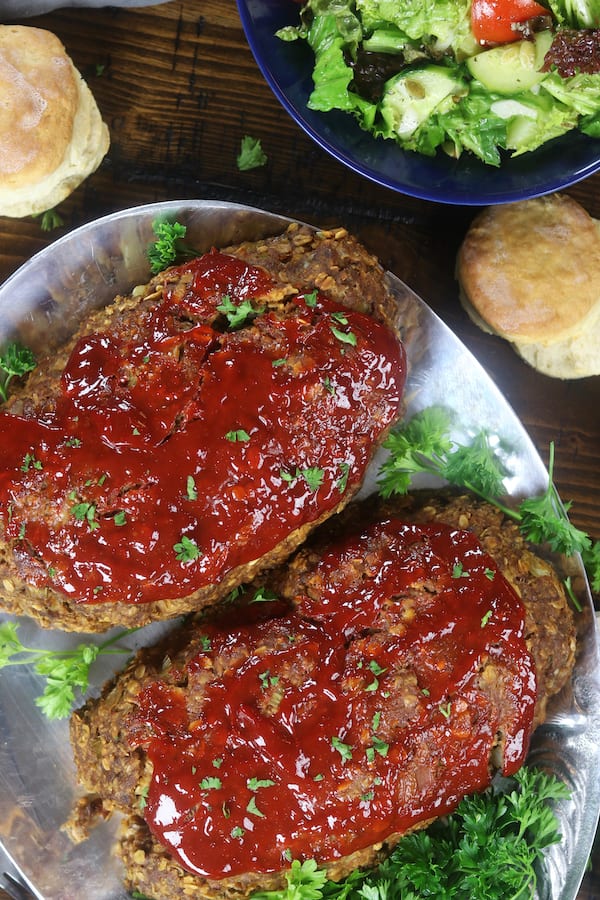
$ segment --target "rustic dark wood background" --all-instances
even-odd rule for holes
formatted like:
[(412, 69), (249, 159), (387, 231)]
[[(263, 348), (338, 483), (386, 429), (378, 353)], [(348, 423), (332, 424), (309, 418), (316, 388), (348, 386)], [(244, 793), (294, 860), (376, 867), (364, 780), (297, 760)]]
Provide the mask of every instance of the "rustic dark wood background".
[[(136, 9), (62, 10), (23, 22), (56, 32), (87, 80), (111, 132), (111, 148), (101, 167), (59, 209), (65, 226), (50, 232), (41, 231), (39, 220), (0, 218), (0, 282), (32, 255), (69, 229), (118, 209), (159, 200), (198, 198), (237, 201), (299, 218), (320, 226), (345, 225), (378, 255), (383, 264), (417, 291), (472, 350), (511, 403), (546, 461), (550, 440), (556, 444), (555, 480), (564, 499), (573, 501), (571, 515), (575, 524), (600, 540), (600, 377), (565, 382), (548, 379), (526, 366), (507, 344), (474, 328), (459, 303), (453, 264), (459, 244), (476, 210), (470, 207), (452, 207), (408, 198), (363, 181), (313, 145), (282, 109), (264, 81), (245, 40), (234, 0), (174, 0), (161, 5)], [(244, 134), (259, 138), (268, 157), (267, 166), (240, 173), (235, 162)], [(600, 173), (568, 190), (593, 215), (600, 218)], [(600, 855), (586, 878), (578, 900), (600, 897)]]

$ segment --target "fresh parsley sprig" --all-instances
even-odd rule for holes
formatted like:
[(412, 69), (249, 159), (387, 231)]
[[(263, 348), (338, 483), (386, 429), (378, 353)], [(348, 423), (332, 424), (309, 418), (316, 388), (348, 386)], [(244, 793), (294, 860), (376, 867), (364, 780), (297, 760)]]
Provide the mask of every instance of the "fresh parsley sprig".
[(22, 645), (17, 633), (20, 625), (12, 620), (0, 624), (0, 669), (8, 666), (23, 665), (33, 666), (34, 670), (45, 678), (46, 684), (43, 692), (35, 701), (49, 719), (59, 719), (67, 717), (74, 706), (76, 689), (85, 694), (89, 684), (89, 674), (92, 665), (99, 655), (130, 653), (129, 649), (115, 646), (120, 640), (138, 629), (134, 628), (120, 632), (99, 644), (83, 643), (72, 649), (64, 650), (50, 650), (31, 648)]
[(157, 220), (152, 223), (152, 229), (157, 239), (148, 246), (147, 255), (150, 262), (152, 273), (157, 274), (181, 259), (188, 259), (198, 255), (194, 249), (186, 245), (183, 241), (187, 231), (187, 227), (178, 222), (171, 223), (164, 221)]
[(462, 444), (450, 437), (451, 417), (448, 411), (439, 407), (429, 407), (418, 413), (411, 419), (389, 435), (384, 444), (390, 455), (379, 468), (379, 490), (384, 497), (407, 492), (414, 476), (418, 473), (433, 474), (453, 485), (464, 487), (496, 506), (517, 523), (524, 537), (534, 543), (546, 543), (552, 551), (570, 556), (581, 552), (594, 590), (600, 589), (600, 542), (593, 543), (588, 535), (575, 527), (568, 516), (571, 503), (562, 504), (553, 481), (554, 457), (554, 444), (550, 445), (548, 487), (541, 496), (525, 499), (515, 508), (507, 506), (499, 499), (505, 495), (504, 478), (509, 474), (491, 445), (489, 435), (481, 430), (469, 444)]
[(533, 768), (523, 767), (512, 779), (503, 779), (483, 793), (463, 799), (452, 815), (438, 820), (426, 830), (415, 832), (403, 838), (388, 858), (372, 871), (356, 870), (340, 882), (331, 882), (313, 860), (302, 862), (294, 860), (286, 875), (287, 885), (283, 890), (254, 893), (252, 900), (420, 900), (425, 896), (437, 900), (471, 900), (476, 897), (488, 900), (515, 900), (534, 896), (538, 878), (537, 865), (545, 848), (561, 839), (557, 819), (551, 804), (569, 797), (567, 787), (554, 776)]
[(428, 407), (390, 433), (383, 446), (391, 453), (382, 465), (379, 474), (379, 490), (383, 497), (407, 493), (414, 475), (421, 473), (433, 474), (452, 484), (467, 487), (482, 496), (501, 496), (504, 492), (503, 479), (508, 474), (491, 449), (484, 432), (479, 432), (470, 445), (462, 445), (450, 438), (451, 418), (448, 411), (440, 407)]
[(8, 396), (8, 388), (10, 383), (14, 377), (20, 377), (34, 370), (36, 366), (36, 359), (32, 351), (16, 342), (8, 343), (0, 356), (0, 397), (5, 403)]

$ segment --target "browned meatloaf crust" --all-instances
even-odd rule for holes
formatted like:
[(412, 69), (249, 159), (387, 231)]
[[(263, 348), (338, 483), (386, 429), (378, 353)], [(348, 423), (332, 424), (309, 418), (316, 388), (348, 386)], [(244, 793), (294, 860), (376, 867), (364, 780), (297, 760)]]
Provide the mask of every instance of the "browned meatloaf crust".
[[(207, 291), (192, 263), (159, 274), (145, 287), (90, 315), (60, 353), (41, 361), (24, 386), (9, 398), (4, 426), (12, 429), (11, 447), (0, 448), (0, 472), (18, 471), (18, 482), (8, 491), (0, 524), (0, 608), (10, 613), (30, 615), (45, 627), (97, 633), (115, 625), (134, 627), (201, 609), (288, 556), (318, 523), (342, 509), (360, 486), (367, 464), (398, 414), (405, 372), (403, 349), (391, 324), (395, 308), (378, 261), (343, 229), (317, 232), (294, 224), (283, 235), (227, 249), (226, 256), (260, 268), (247, 275), (214, 275), (220, 292), (198, 301), (198, 292)], [(97, 395), (111, 409), (99, 426), (99, 436), (77, 425), (79, 408), (90, 408)], [(73, 390), (79, 391), (62, 445), (43, 451), (54, 438), (50, 428)], [(189, 432), (183, 455), (194, 456), (184, 472), (172, 459), (172, 446)], [(395, 359), (392, 374), (371, 364), (387, 335), (380, 361)], [(245, 322), (234, 317), (250, 296), (254, 311)], [(174, 303), (177, 310), (165, 339), (165, 308)], [(221, 384), (231, 385), (228, 403), (222, 404)], [(150, 446), (154, 455), (149, 465), (139, 452)], [(46, 458), (59, 460), (49, 478)], [(96, 381), (89, 385), (88, 367), (95, 366)], [(118, 460), (124, 446), (129, 452), (126, 465)], [(148, 395), (158, 408), (147, 415)], [(20, 458), (1, 462), (9, 451)], [(190, 519), (191, 501), (199, 511)]]
[[(377, 789), (373, 765), (383, 781), (394, 764), (397, 778), (396, 802), (410, 809), (422, 802), (432, 778), (442, 797), (452, 779), (471, 769), (445, 810), (463, 795), (484, 786), (471, 771), (479, 753), (488, 777), (494, 769), (510, 769), (511, 728), (519, 727), (517, 704), (527, 708), (530, 672), (525, 661), (533, 660), (537, 689), (529, 730), (544, 720), (547, 701), (568, 681), (575, 659), (575, 625), (560, 580), (552, 566), (530, 550), (515, 527), (494, 508), (467, 495), (419, 495), (396, 503), (371, 500), (353, 505), (318, 529), (290, 561), (247, 587), (246, 596), (274, 596), (289, 603), (312, 624), (328, 625), (344, 645), (343, 705), (359, 720), (358, 737), (348, 738), (345, 774), (338, 788), (349, 804)], [(162, 719), (156, 713), (158, 705), (171, 710), (171, 728), (178, 731), (177, 704), (184, 704), (191, 729), (211, 714), (210, 684), (225, 683), (230, 672), (252, 660), (242, 632), (233, 631), (231, 611), (227, 616), (235, 639), (219, 643), (218, 617), (199, 616), (158, 646), (140, 651), (126, 669), (72, 717), (71, 736), (79, 779), (86, 792), (68, 826), (75, 839), (84, 838), (92, 818), (118, 811), (124, 814), (119, 850), (128, 889), (158, 900), (191, 897), (243, 898), (256, 891), (283, 887), (285, 870), (240, 872), (219, 878), (197, 874), (182, 866), (150, 831), (142, 810), (150, 802), (153, 767), (149, 747), (155, 748), (160, 785), (169, 784), (161, 778)], [(502, 644), (500, 623), (491, 644), (474, 665), (474, 693), (454, 684), (451, 693), (435, 698), (437, 673), (470, 657), (468, 648), (493, 622), (492, 608), (454, 643), (440, 624), (434, 640), (408, 644), (393, 665), (357, 664), (358, 657), (386, 662), (382, 654), (421, 620), (433, 631), (437, 614), (446, 615), (448, 577), (432, 567), (419, 573), (418, 564), (427, 542), (419, 532), (407, 552), (408, 565), (417, 566), (407, 584), (385, 593), (377, 614), (368, 624), (360, 619), (362, 598), (368, 598), (383, 569), (378, 567), (390, 541), (388, 520), (406, 523), (458, 535), (457, 541), (472, 541), (487, 554), (476, 564), (470, 550), (452, 576), (458, 593), (480, 565), (491, 582), (504, 576), (511, 585), (509, 606), (519, 607), (518, 594), (525, 608), (520, 610), (522, 648)], [(271, 653), (290, 637), (285, 616), (266, 629), (254, 650), (263, 667), (256, 691), (256, 705), (267, 720), (277, 712), (288, 692), (319, 681), (300, 630), (295, 638), (298, 654), (281, 669)], [(398, 833), (372, 833), (366, 818), (360, 826), (373, 840), (336, 858), (336, 843), (348, 837), (320, 828), (313, 856), (325, 864), (331, 878), (340, 878), (358, 866), (375, 864), (398, 839)], [(274, 813), (267, 780), (255, 796), (258, 809), (274, 815), (283, 831), (286, 797), (282, 793)], [(348, 604), (358, 619), (339, 628), (330, 593), (351, 598)], [(426, 808), (414, 820), (406, 819), (401, 832), (424, 826), (434, 815)], [(452, 775), (453, 741), (461, 742), (466, 753)], [(511, 685), (522, 661), (523, 696), (518, 698)], [(410, 727), (425, 722), (422, 740), (411, 746)], [(346, 547), (328, 570), (332, 546)], [(486, 734), (486, 723), (493, 723), (484, 752), (477, 748)], [(232, 827), (236, 824), (234, 798), (227, 800)], [(334, 729), (337, 712), (334, 704), (326, 713)], [(368, 536), (356, 553), (356, 534)], [(411, 747), (403, 758), (396, 755), (406, 742)], [(490, 596), (499, 596), (502, 581), (498, 581)], [(178, 789), (182, 794), (187, 783), (178, 775)], [(385, 761), (372, 750), (377, 747), (388, 757)], [(356, 751), (356, 742), (364, 744), (365, 755)], [(215, 719), (210, 732), (218, 734), (219, 722)], [(461, 614), (453, 624), (460, 635)], [(211, 772), (221, 776), (227, 765)], [(436, 703), (447, 718), (436, 714)]]

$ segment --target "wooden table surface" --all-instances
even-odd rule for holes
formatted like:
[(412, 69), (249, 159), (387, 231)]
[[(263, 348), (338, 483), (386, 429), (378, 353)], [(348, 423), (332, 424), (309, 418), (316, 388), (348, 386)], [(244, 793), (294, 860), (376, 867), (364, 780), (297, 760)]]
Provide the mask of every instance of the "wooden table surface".
[[(545, 461), (550, 441), (556, 444), (555, 480), (564, 499), (573, 501), (571, 519), (595, 539), (600, 539), (600, 377), (564, 382), (541, 376), (522, 362), (507, 344), (474, 328), (459, 305), (454, 272), (455, 253), (476, 210), (470, 207), (451, 207), (405, 197), (362, 180), (315, 146), (283, 110), (264, 81), (245, 40), (234, 0), (175, 0), (161, 5), (131, 9), (64, 9), (22, 22), (49, 29), (59, 36), (92, 89), (111, 134), (111, 148), (100, 169), (58, 208), (65, 224), (57, 230), (42, 232), (39, 220), (0, 218), (0, 282), (36, 252), (70, 229), (114, 210), (159, 200), (200, 198), (241, 202), (299, 218), (320, 226), (344, 225), (378, 255), (382, 263), (421, 295), (471, 349), (516, 410)], [(235, 162), (243, 135), (258, 137), (269, 160), (264, 167), (240, 172)], [(567, 191), (600, 219), (600, 173)], [(600, 852), (596, 866), (586, 877), (578, 899), (600, 898)]]

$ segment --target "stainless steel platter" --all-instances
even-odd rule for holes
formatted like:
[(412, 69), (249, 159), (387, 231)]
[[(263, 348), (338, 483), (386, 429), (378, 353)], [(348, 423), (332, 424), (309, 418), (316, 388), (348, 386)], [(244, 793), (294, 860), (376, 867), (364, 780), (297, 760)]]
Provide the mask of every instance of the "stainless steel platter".
[[(79, 228), (35, 256), (0, 287), (0, 346), (15, 338), (38, 352), (59, 345), (87, 311), (106, 304), (118, 293), (149, 280), (147, 248), (154, 237), (151, 224), (157, 219), (177, 220), (187, 226), (186, 242), (201, 252), (216, 246), (272, 235), (284, 229), (290, 220), (264, 211), (233, 204), (208, 201), (176, 201), (128, 209)], [(74, 848), (61, 828), (77, 795), (66, 721), (48, 722), (33, 701), (43, 690), (40, 679), (26, 667), (12, 667), (0, 672), (0, 861), (22, 878), (35, 897), (51, 900), (127, 900), (121, 884), (119, 867), (110, 850), (116, 822), (101, 824), (89, 841)], [(582, 567), (576, 560), (571, 575), (582, 610), (578, 615), (578, 657), (571, 685), (552, 701), (546, 723), (535, 733), (530, 760), (543, 764), (567, 782), (572, 796), (557, 808), (564, 838), (548, 852), (541, 880), (540, 900), (574, 900), (582, 879), (598, 821), (600, 802), (600, 671), (597, 631), (590, 594)], [(505, 460), (512, 474), (507, 486), (514, 497), (542, 492), (548, 477), (542, 461), (518, 418), (479, 363), (419, 297), (394, 275), (387, 274), (398, 303), (398, 320), (402, 329), (410, 365), (406, 394), (409, 415), (431, 404), (443, 404), (455, 413), (455, 436), (459, 438), (482, 427), (499, 436), (510, 449)], [(24, 618), (19, 633), (24, 645), (65, 648), (80, 643), (83, 636), (43, 631)], [(91, 692), (95, 692), (123, 660), (118, 656), (113, 663), (101, 658), (92, 670)], [(154, 641), (165, 626), (152, 626), (129, 638), (130, 648)], [(374, 463), (364, 491), (373, 490), (380, 457)]]

